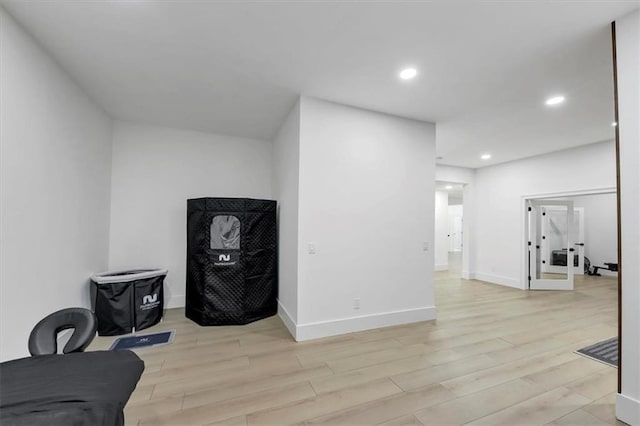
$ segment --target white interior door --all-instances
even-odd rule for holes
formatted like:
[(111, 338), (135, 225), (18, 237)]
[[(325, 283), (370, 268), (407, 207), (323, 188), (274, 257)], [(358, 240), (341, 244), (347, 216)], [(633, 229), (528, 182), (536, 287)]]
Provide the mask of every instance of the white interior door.
[(540, 200), (529, 200), (527, 208), (527, 216), (526, 220), (529, 279), (529, 288), (533, 290), (573, 290), (574, 286), (573, 280), (575, 268), (573, 264), (575, 250), (573, 237), (575, 237), (574, 209), (572, 201)]
[(547, 237), (542, 239), (542, 271), (545, 273), (563, 273), (568, 262), (570, 262), (569, 267), (573, 267), (574, 274), (584, 275), (584, 208), (574, 208), (572, 217), (573, 225), (569, 228), (570, 236), (570, 240), (573, 244), (574, 251), (572, 256), (567, 256), (567, 247), (562, 247), (558, 252), (558, 247), (562, 245), (562, 241), (563, 237), (559, 231), (564, 227), (564, 222), (566, 218), (566, 214), (564, 207), (552, 206), (544, 206), (546, 214), (542, 216), (542, 235)]
[(462, 216), (454, 215), (448, 217), (450, 218), (449, 225), (449, 240), (450, 244), (449, 251), (457, 252), (462, 250), (462, 234), (463, 230), (462, 223)]

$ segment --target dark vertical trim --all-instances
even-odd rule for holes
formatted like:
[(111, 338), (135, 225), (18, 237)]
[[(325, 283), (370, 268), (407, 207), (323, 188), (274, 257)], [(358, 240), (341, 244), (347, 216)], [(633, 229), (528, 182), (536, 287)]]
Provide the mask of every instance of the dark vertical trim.
[(614, 96), (614, 117), (616, 123), (615, 130), (616, 168), (616, 183), (617, 205), (617, 223), (618, 275), (618, 372), (618, 382), (617, 391), (621, 394), (622, 380), (622, 285), (622, 270), (622, 235), (621, 212), (620, 175), (620, 148), (619, 131), (620, 125), (619, 121), (618, 100), (617, 63), (616, 27), (615, 21), (611, 23), (612, 50), (613, 58), (613, 74)]

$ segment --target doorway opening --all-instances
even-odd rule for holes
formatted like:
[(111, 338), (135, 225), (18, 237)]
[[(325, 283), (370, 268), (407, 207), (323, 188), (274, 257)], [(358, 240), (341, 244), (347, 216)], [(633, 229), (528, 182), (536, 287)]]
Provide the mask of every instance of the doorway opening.
[(464, 184), (460, 183), (443, 181), (436, 181), (436, 196), (435, 203), (436, 207), (435, 220), (435, 242), (434, 246), (435, 256), (435, 270), (442, 275), (458, 278), (462, 276), (464, 237), (464, 220), (463, 197)]
[(577, 193), (550, 194), (524, 197), (524, 244), (523, 257), (525, 290), (574, 290), (575, 279), (583, 282), (585, 276), (603, 276), (613, 278), (617, 276), (618, 262), (617, 243), (617, 213), (615, 188), (605, 188)]

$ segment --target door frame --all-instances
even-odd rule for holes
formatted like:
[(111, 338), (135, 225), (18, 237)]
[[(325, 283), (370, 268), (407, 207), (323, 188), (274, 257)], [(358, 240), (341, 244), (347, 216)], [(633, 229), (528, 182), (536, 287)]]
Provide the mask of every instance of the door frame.
[(520, 267), (521, 273), (521, 277), (520, 288), (528, 291), (528, 252), (527, 225), (528, 215), (527, 203), (531, 200), (540, 200), (552, 198), (569, 197), (606, 194), (617, 194), (617, 187), (601, 187), (597, 188), (571, 191), (566, 191), (547, 193), (541, 193), (525, 195), (521, 196), (521, 211), (520, 215), (521, 219), (521, 263)]
[[(469, 239), (473, 232), (471, 220), (464, 220), (464, 217), (471, 217), (475, 212), (473, 205), (475, 186), (474, 179), (461, 179), (460, 176), (456, 176), (451, 179), (452, 176), (436, 176), (435, 182), (444, 182), (458, 185), (462, 185), (463, 189), (462, 201), (463, 211), (461, 251), (461, 265), (460, 278), (468, 280), (474, 279), (470, 270), (472, 270), (471, 264), (472, 258), (471, 252), (474, 248), (473, 241)], [(447, 250), (449, 250), (450, 242), (448, 237), (447, 242)]]
[[(544, 235), (539, 235), (542, 231), (541, 226), (541, 217), (545, 215), (543, 208), (554, 206), (567, 206), (567, 248), (571, 247), (571, 239), (570, 225), (573, 221), (572, 216), (574, 208), (572, 200), (558, 200), (536, 199), (534, 200), (528, 200), (526, 225), (525, 226), (526, 230), (531, 228), (531, 220), (532, 216), (528, 207), (531, 206), (535, 209), (536, 217), (535, 222), (537, 225), (534, 233), (536, 241), (532, 241), (530, 231), (526, 235), (528, 254), (528, 261), (526, 266), (527, 280), (526, 285), (528, 290), (565, 291), (570, 291), (574, 289), (574, 268), (569, 264), (570, 256), (570, 252), (567, 252), (566, 280), (553, 280), (542, 278), (536, 278), (539, 288), (531, 289), (531, 249), (533, 245), (539, 250), (541, 244), (540, 237), (544, 240)], [(534, 261), (537, 269), (537, 265), (542, 253), (537, 249), (534, 255)]]

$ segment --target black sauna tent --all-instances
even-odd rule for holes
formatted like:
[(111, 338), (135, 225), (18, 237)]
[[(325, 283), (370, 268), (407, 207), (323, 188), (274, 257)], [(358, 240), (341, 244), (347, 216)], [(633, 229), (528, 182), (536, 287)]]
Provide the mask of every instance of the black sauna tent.
[(187, 265), (186, 288), (186, 317), (201, 325), (236, 325), (245, 324), (276, 314), (278, 285), (277, 256), (276, 201), (238, 198), (200, 198), (187, 200)]

